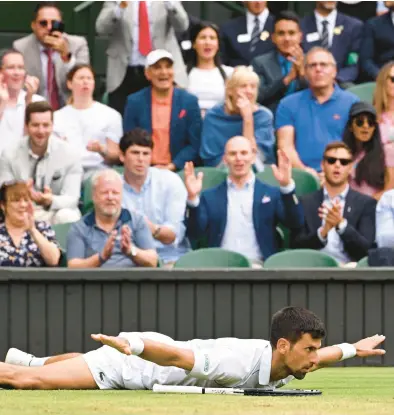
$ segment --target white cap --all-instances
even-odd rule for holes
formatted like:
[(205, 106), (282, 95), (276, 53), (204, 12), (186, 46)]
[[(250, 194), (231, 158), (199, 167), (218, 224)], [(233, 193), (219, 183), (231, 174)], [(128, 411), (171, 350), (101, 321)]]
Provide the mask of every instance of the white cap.
[(171, 53), (163, 49), (157, 49), (152, 51), (147, 55), (145, 67), (148, 67), (153, 65), (159, 61), (160, 60), (165, 58), (170, 60), (171, 62), (175, 62)]

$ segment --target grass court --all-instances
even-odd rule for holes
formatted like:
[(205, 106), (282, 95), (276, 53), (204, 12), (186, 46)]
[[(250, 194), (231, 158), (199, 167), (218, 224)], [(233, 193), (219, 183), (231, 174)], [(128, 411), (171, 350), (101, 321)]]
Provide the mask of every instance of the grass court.
[(328, 368), (310, 374), (302, 381), (292, 381), (288, 388), (321, 389), (324, 395), (318, 397), (262, 397), (199, 395), (167, 395), (155, 394), (150, 391), (20, 391), (0, 390), (0, 415), (66, 414), (81, 415), (99, 414), (116, 415), (127, 414), (150, 415), (175, 414), (212, 415), (271, 415), (318, 415), (322, 414), (337, 415), (394, 415), (394, 368)]

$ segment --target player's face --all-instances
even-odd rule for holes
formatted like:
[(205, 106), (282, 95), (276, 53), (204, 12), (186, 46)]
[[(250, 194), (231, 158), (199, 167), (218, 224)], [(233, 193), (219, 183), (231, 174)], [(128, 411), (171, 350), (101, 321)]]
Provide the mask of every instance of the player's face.
[(125, 153), (120, 155), (120, 161), (124, 164), (125, 172), (130, 174), (135, 177), (146, 177), (152, 158), (152, 148), (148, 147), (136, 145), (131, 145), (125, 152)]
[[(353, 163), (348, 161), (352, 161), (352, 156), (346, 149), (342, 148), (334, 149), (329, 151), (325, 154), (324, 159), (322, 163), (322, 169), (324, 173), (325, 178), (328, 183), (333, 186), (340, 186), (347, 182), (350, 174), (353, 168)], [(344, 166), (343, 163), (350, 163)]]
[(309, 333), (305, 333), (296, 343), (291, 346), (288, 352), (285, 356), (285, 363), (288, 368), (290, 373), (298, 379), (303, 379), (308, 372), (319, 362), (317, 351), (321, 346), (321, 339), (313, 339)]

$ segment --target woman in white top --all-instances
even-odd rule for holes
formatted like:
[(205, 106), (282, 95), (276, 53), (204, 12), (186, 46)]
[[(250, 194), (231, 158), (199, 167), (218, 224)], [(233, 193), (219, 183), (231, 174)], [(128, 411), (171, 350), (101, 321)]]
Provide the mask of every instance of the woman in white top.
[(119, 148), (118, 144), (123, 134), (122, 119), (120, 114), (113, 109), (93, 99), (95, 84), (95, 75), (91, 66), (86, 64), (80, 64), (71, 69), (67, 76), (67, 85), (71, 92), (71, 97), (68, 105), (54, 113), (54, 133), (59, 137), (66, 140), (80, 152), (85, 173), (85, 179), (95, 171), (107, 165), (119, 162)]
[(203, 117), (205, 112), (218, 103), (224, 101), (225, 93), (225, 81), (227, 77), (231, 76), (234, 68), (222, 65), (220, 60), (219, 51), (219, 29), (215, 24), (207, 22), (203, 22), (194, 26), (191, 32), (192, 49), (189, 61), (187, 65), (187, 70), (189, 78), (188, 91), (192, 93), (198, 97), (200, 107)]

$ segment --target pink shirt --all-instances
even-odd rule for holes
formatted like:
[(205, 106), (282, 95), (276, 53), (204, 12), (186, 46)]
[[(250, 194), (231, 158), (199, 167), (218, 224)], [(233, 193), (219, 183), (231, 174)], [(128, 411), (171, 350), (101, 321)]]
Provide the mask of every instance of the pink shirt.
[[(386, 167), (389, 168), (394, 167), (394, 122), (386, 113), (381, 116), (381, 122), (379, 125), (381, 135), (381, 139), (385, 156)], [(365, 154), (363, 151), (355, 160), (354, 168), (351, 174), (350, 181), (350, 185), (352, 189), (367, 195), (372, 196), (380, 190), (375, 188), (374, 188), (363, 182), (359, 186), (355, 181), (355, 172), (357, 164), (361, 161)]]

